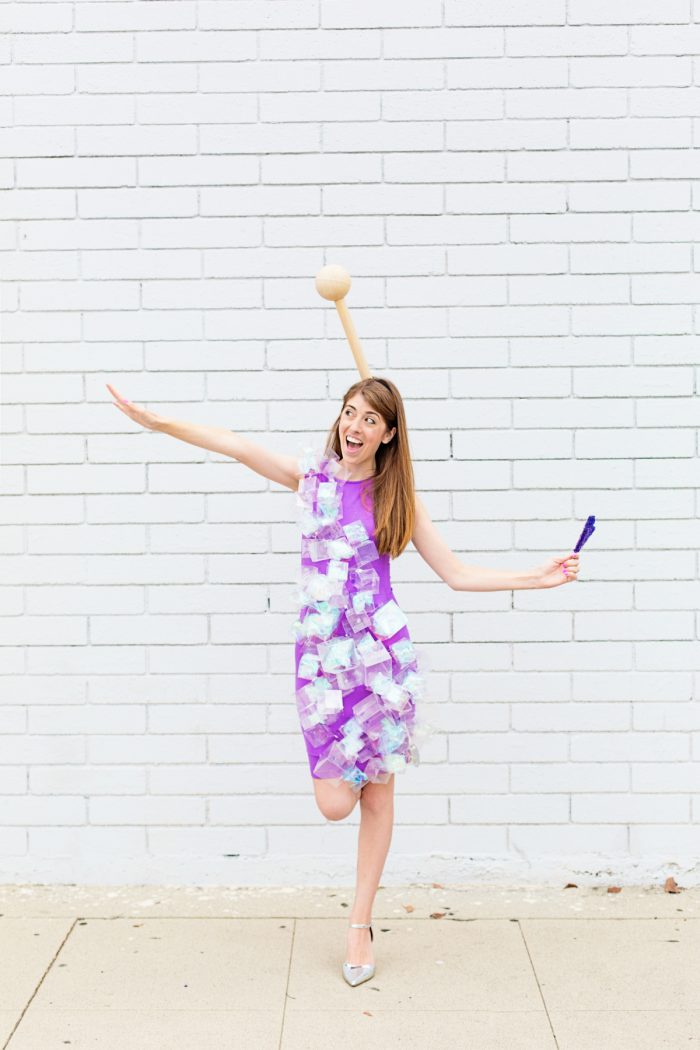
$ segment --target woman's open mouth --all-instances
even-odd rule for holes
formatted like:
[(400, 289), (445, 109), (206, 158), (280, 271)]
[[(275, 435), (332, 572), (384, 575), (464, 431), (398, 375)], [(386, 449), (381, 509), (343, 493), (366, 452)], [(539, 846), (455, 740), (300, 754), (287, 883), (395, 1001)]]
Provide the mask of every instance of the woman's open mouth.
[(363, 443), (352, 439), (346, 435), (345, 442), (346, 448), (349, 454), (353, 454), (358, 452), (361, 448)]

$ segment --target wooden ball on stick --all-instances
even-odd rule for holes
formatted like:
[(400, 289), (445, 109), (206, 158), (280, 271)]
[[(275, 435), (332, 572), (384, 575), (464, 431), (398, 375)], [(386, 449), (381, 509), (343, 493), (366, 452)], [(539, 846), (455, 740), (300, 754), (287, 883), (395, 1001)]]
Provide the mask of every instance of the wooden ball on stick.
[(327, 265), (318, 271), (315, 280), (315, 288), (323, 298), (330, 301), (338, 301), (347, 295), (352, 283), (349, 273), (342, 267), (338, 265)]
[(316, 290), (324, 299), (334, 302), (351, 349), (357, 367), (362, 379), (371, 378), (371, 373), (368, 366), (351, 317), (344, 300), (352, 282), (349, 273), (341, 266), (333, 264), (324, 267), (316, 273), (315, 284)]

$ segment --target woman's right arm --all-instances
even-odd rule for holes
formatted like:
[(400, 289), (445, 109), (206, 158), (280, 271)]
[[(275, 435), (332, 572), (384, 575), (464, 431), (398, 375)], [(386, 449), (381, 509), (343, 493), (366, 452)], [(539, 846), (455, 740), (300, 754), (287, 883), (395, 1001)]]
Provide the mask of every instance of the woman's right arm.
[(298, 462), (294, 457), (273, 452), (235, 432), (223, 427), (203, 425), (161, 416), (136, 406), (122, 398), (110, 384), (106, 384), (115, 400), (116, 406), (132, 420), (149, 429), (165, 433), (192, 444), (230, 457), (242, 463), (260, 475), (296, 491), (301, 475)]

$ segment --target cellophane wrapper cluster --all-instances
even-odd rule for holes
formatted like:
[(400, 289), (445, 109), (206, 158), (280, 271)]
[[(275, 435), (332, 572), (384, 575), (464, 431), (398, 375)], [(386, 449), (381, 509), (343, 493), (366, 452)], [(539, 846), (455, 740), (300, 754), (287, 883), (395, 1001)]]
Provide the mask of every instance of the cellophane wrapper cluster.
[(392, 775), (420, 762), (420, 747), (438, 728), (428, 720), (426, 696), (427, 660), (410, 640), (405, 616), (393, 597), (379, 597), (380, 561), (381, 557), (362, 520), (343, 522), (343, 466), (333, 450), (305, 449), (299, 459), (300, 478), (297, 495), (301, 533), (302, 568), (297, 581), (298, 618), (292, 627), (297, 644), (297, 709), (315, 777), (349, 783), (358, 792), (367, 782), (386, 783)]

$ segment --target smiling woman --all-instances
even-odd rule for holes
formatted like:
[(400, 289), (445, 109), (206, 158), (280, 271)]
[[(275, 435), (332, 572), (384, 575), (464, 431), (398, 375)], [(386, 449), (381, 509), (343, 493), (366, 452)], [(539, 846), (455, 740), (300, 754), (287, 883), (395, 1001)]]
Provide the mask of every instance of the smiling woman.
[(325, 448), (303, 459), (298, 501), (302, 509), (300, 613), (295, 625), (298, 709), (313, 779), (345, 782), (357, 791), (367, 784), (386, 784), (392, 774), (418, 762), (418, 742), (425, 738), (427, 726), (415, 702), (422, 695), (422, 681), (404, 617), (391, 588), (390, 559), (401, 553), (411, 538), (415, 508), (415, 493), (402, 399), (391, 381), (370, 376), (347, 390), (339, 414), (330, 430)]
[(298, 713), (306, 744), (312, 777), (361, 790), (367, 783), (386, 784), (393, 773), (403, 771), (409, 762), (418, 763), (418, 745), (427, 737), (425, 721), (415, 702), (423, 694), (423, 684), (404, 616), (392, 591), (389, 554), (378, 553), (372, 507), (372, 478), (346, 478), (343, 463), (331, 450), (324, 455), (312, 452), (303, 459), (304, 474), (299, 487), (302, 562), (299, 617), (295, 624)]
[[(396, 428), (388, 429), (381, 416), (359, 392), (354, 399), (348, 399), (343, 408), (339, 425), (339, 433), (341, 444), (345, 443), (344, 453), (357, 462), (369, 456), (373, 459), (380, 441), (387, 443), (394, 435)], [(374, 474), (376, 470), (376, 463), (373, 462), (370, 474)], [(363, 447), (365, 452), (360, 454)], [(384, 423), (383, 427), (378, 425)]]
[(332, 821), (347, 818), (359, 800), (361, 809), (356, 892), (349, 918), (348, 949), (352, 959), (343, 964), (343, 976), (350, 985), (361, 983), (373, 975), (371, 911), (392, 837), (394, 776), (419, 763), (419, 747), (434, 730), (421, 711), (424, 697), (423, 667), (409, 635), (407, 621), (393, 594), (389, 564), (412, 540), (416, 551), (443, 581), (454, 590), (503, 590), (560, 586), (577, 578), (578, 552), (552, 557), (538, 567), (521, 571), (492, 569), (463, 563), (442, 538), (416, 493), (403, 402), (397, 389), (390, 380), (372, 376), (349, 387), (323, 449), (299, 461), (291, 455), (278, 454), (230, 430), (160, 416), (127, 401), (108, 383), (116, 407), (133, 422), (238, 460), (255, 472), (296, 492), (301, 510), (300, 614), (294, 626), (297, 709), (307, 751), (316, 802), (322, 814)]
[[(372, 494), (378, 551), (394, 558), (399, 556), (411, 540), (415, 519), (415, 485), (403, 402), (397, 387), (388, 379), (373, 377), (356, 382), (345, 394), (342, 407), (328, 434), (327, 446), (345, 462), (349, 481), (373, 477)], [(360, 444), (352, 448), (352, 439)]]

